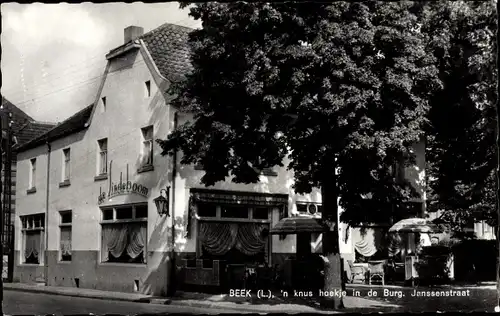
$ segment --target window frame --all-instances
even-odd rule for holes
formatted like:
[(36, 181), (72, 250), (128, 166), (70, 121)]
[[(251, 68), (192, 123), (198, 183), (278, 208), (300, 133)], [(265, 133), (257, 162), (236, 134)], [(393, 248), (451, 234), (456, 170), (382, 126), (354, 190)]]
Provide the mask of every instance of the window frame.
[[(143, 254), (144, 263), (136, 263), (116, 262), (102, 261), (103, 225), (110, 225), (117, 224), (115, 225), (126, 224), (139, 224), (146, 225), (146, 236), (148, 233), (148, 217), (136, 218), (136, 207), (146, 206), (148, 215), (149, 217), (149, 207), (148, 203), (134, 203), (132, 204), (128, 204), (105, 207), (100, 208), (101, 217), (100, 222), (100, 241), (99, 260), (99, 264), (106, 265), (116, 265), (135, 266), (133, 265), (142, 266), (147, 265), (147, 258), (149, 241), (147, 237), (145, 247)], [(117, 219), (117, 210), (132, 207), (132, 219)], [(103, 212), (112, 210), (113, 218), (114, 219), (106, 220), (103, 219)]]
[[(45, 250), (44, 246), (45, 230), (45, 213), (34, 213), (36, 214), (20, 215), (19, 216), (21, 223), (21, 235), (22, 241), (20, 255), (21, 259), (19, 265), (35, 265), (37, 266), (44, 265), (44, 256)], [(26, 249), (26, 241), (28, 233), (36, 233), (40, 234), (40, 241), (38, 259), (38, 263), (27, 263), (24, 255), (23, 255)], [(36, 217), (40, 217), (40, 226), (36, 227)]]
[[(267, 223), (271, 224), (272, 220), (273, 210), (277, 206), (252, 205), (244, 205), (244, 206), (237, 204), (233, 204), (205, 203), (208, 204), (215, 205), (216, 211), (216, 216), (198, 216), (200, 221), (206, 221), (229, 222), (237, 222), (258, 223)], [(226, 217), (222, 217), (222, 209), (224, 206), (235, 207), (246, 207), (248, 210), (248, 218)], [(253, 211), (257, 208), (268, 208), (268, 219), (253, 219)]]
[(152, 81), (148, 80), (144, 82), (145, 94), (145, 98), (150, 98), (151, 96), (151, 82)]
[[(63, 256), (62, 255), (61, 242), (62, 230), (65, 229), (69, 228), (70, 232), (70, 240), (72, 243), (73, 239), (73, 231), (72, 226), (73, 218), (73, 214), (72, 210), (68, 210), (64, 211), (60, 211), (59, 213), (60, 217), (59, 224), (59, 249), (58, 262), (68, 263), (72, 261), (72, 256), (71, 254), (69, 260), (64, 260)], [(64, 215), (67, 215), (70, 214), (70, 222), (64, 222)], [(73, 247), (71, 247), (71, 251), (73, 251)]]
[(31, 158), (30, 161), (30, 165), (29, 184), (29, 188), (27, 189), (35, 189), (36, 187), (36, 170), (37, 158)]
[(65, 182), (69, 181), (71, 176), (71, 150), (69, 147), (62, 150), (63, 157), (62, 170), (62, 181)]
[[(148, 203), (134, 203), (130, 204), (119, 205), (107, 207), (101, 207), (100, 210), (101, 215), (100, 224), (126, 223), (137, 222), (148, 222), (148, 217), (144, 217), (136, 218), (136, 207), (147, 206), (148, 216), (149, 216), (149, 207)], [(117, 219), (117, 210), (125, 208), (132, 208), (132, 217), (129, 219)], [(113, 214), (112, 219), (105, 220), (103, 214), (104, 211), (110, 211), (111, 209)]]
[(106, 96), (102, 96), (100, 100), (101, 100), (102, 108), (102, 112), (106, 112), (107, 108), (107, 100)]
[[(97, 141), (98, 149), (97, 171), (97, 176), (107, 175), (108, 173), (108, 138), (102, 138)], [(105, 158), (102, 157), (104, 156)]]
[[(154, 142), (153, 143), (154, 137), (154, 125), (150, 125), (145, 127), (141, 128), (142, 139), (141, 158), (141, 163), (142, 167), (144, 167), (153, 166), (154, 162), (154, 146), (153, 148)], [(149, 152), (147, 152), (147, 145), (145, 144), (149, 144)], [(148, 159), (149, 157), (149, 163), (148, 161), (147, 157)], [(148, 134), (150, 133), (151, 135)]]

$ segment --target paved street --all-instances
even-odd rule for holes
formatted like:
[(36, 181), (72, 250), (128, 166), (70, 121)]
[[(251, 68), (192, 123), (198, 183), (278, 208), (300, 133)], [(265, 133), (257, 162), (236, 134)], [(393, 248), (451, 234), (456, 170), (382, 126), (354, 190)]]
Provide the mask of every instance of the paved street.
[(92, 313), (97, 315), (112, 314), (133, 315), (143, 313), (183, 313), (206, 314), (233, 313), (245, 313), (240, 311), (189, 307), (162, 305), (117, 301), (109, 301), (97, 299), (82, 298), (36, 293), (27, 293), (16, 291), (4, 291), (4, 313), (8, 315), (35, 315), (47, 314), (64, 315), (87, 314)]

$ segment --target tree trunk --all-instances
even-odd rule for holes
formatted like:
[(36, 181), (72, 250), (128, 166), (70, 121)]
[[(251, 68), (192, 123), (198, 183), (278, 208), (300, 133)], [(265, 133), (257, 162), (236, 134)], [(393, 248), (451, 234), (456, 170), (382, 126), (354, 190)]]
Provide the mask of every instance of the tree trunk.
[[(496, 129), (496, 142), (495, 151), (497, 161), (496, 180), (496, 199), (497, 223), (496, 236), (498, 257), (497, 258), (497, 278), (496, 276), (497, 284), (497, 305), (495, 308), (495, 312), (500, 312), (500, 153), (499, 149), (500, 137), (500, 113), (498, 105), (496, 105), (496, 116), (497, 120)], [(500, 40), (500, 31), (497, 27), (497, 41)], [(500, 9), (500, 4), (497, 0), (497, 13)], [(500, 88), (500, 84), (497, 79), (497, 84)]]
[(343, 285), (342, 278), (343, 271), (342, 262), (340, 255), (339, 242), (339, 234), (338, 205), (338, 193), (334, 176), (323, 181), (321, 190), (323, 210), (322, 211), (322, 218), (329, 225), (329, 230), (323, 233), (322, 242), (323, 254), (325, 258), (325, 270), (324, 291), (320, 297), (321, 303), (323, 307), (333, 309), (340, 309), (344, 308), (342, 296)]

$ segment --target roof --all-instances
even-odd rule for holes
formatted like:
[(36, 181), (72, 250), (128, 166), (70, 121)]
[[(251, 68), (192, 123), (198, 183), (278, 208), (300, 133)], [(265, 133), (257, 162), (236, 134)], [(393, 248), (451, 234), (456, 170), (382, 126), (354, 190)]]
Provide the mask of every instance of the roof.
[(6, 112), (12, 114), (11, 122), (12, 134), (16, 138), (16, 142), (18, 146), (23, 144), (45, 133), (56, 125), (55, 123), (47, 123), (35, 121), (32, 117), (28, 115), (8, 100), (2, 96), (2, 104)]
[(53, 141), (63, 137), (80, 131), (87, 128), (87, 122), (92, 112), (93, 104), (86, 107), (69, 118), (58, 124), (46, 132), (32, 140), (22, 145), (17, 147), (17, 151), (22, 151), (36, 147), (46, 143), (46, 141)]
[(13, 134), (16, 138), (18, 147), (44, 134), (57, 125), (58, 124), (52, 123), (45, 123), (34, 121), (32, 121), (27, 123), (18, 130), (13, 129)]
[(162, 76), (171, 81), (181, 81), (185, 74), (191, 72), (192, 68), (190, 57), (190, 49), (188, 45), (188, 37), (193, 29), (168, 23), (165, 23), (159, 27), (143, 35), (138, 38), (143, 40), (153, 60), (160, 72)]
[(34, 121), (34, 119), (27, 114), (9, 101), (9, 100), (2, 96), (2, 105), (6, 111), (13, 114), (13, 120), (16, 121)]

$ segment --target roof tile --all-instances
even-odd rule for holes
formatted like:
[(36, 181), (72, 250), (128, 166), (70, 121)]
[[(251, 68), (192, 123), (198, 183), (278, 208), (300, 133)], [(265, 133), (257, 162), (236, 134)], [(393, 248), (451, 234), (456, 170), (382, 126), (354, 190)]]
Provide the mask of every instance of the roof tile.
[(167, 23), (145, 34), (140, 37), (146, 45), (149, 52), (160, 72), (166, 79), (173, 81), (179, 81), (188, 73), (193, 69), (190, 60), (190, 49), (188, 45), (188, 34), (194, 30), (190, 28)]
[[(87, 127), (86, 124), (92, 112), (93, 104), (86, 107), (61, 123), (51, 127), (50, 129), (32, 140), (18, 147), (18, 151), (24, 150), (38, 146), (44, 143), (48, 139), (53, 140), (61, 138), (70, 134), (75, 133), (84, 129)], [(33, 129), (40, 131), (46, 128), (43, 123), (37, 123), (32, 126)]]

